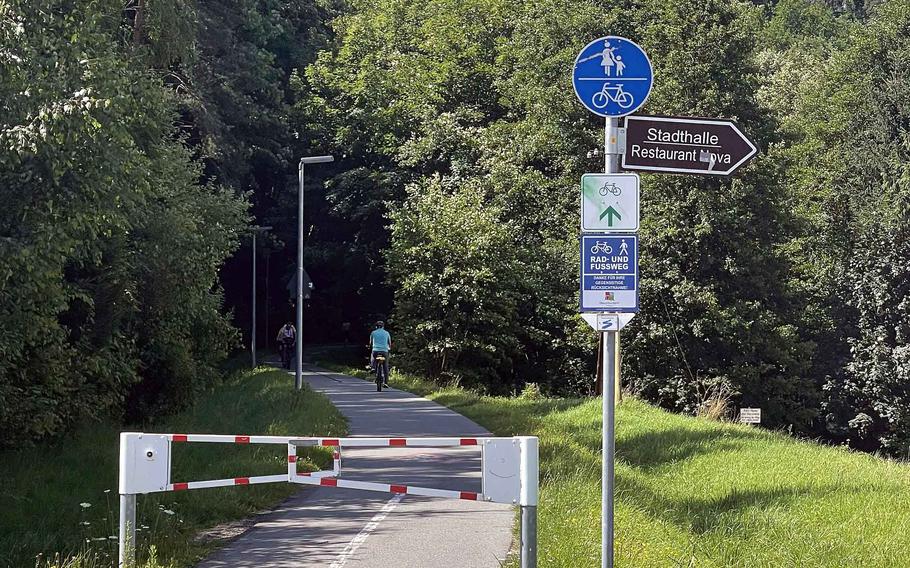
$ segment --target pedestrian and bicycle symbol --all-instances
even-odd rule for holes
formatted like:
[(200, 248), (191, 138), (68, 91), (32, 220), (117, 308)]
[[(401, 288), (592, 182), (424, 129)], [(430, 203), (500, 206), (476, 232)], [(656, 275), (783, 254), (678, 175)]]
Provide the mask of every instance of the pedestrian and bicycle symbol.
[(584, 106), (596, 114), (606, 117), (618, 117), (630, 114), (643, 105), (651, 91), (653, 80), (653, 72), (651, 64), (645, 52), (635, 43), (627, 39), (616, 36), (606, 36), (589, 43), (577, 56), (573, 72), (573, 83), (576, 94)]
[[(613, 253), (613, 248), (609, 243), (609, 241), (598, 241), (600, 240), (594, 242), (594, 244), (591, 248), (591, 254), (594, 255), (600, 254), (609, 255)], [(628, 256), (629, 250), (628, 241), (625, 239), (621, 239), (620, 245), (617, 254), (623, 256)]]
[(639, 176), (635, 174), (585, 174), (582, 178), (581, 228), (583, 232), (633, 232), (639, 230)]

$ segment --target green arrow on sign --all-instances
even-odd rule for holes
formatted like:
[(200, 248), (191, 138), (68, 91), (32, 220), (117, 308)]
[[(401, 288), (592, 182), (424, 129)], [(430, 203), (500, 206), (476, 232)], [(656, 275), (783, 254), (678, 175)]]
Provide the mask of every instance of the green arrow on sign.
[(603, 220), (604, 217), (608, 217), (608, 225), (613, 226), (614, 215), (617, 220), (621, 220), (622, 218), (621, 214), (611, 206), (604, 211), (600, 214), (599, 220)]

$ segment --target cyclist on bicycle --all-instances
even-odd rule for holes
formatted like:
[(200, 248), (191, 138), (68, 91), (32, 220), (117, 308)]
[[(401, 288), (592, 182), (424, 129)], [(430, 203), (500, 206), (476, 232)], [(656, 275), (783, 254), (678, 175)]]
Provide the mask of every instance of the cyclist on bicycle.
[(296, 329), (291, 322), (287, 322), (279, 331), (277, 336), (277, 340), (279, 344), (279, 350), (281, 354), (283, 363), (286, 367), (291, 358), (290, 353), (296, 341)]
[[(386, 382), (388, 381), (389, 371), (389, 355), (392, 345), (392, 341), (389, 332), (385, 330), (383, 321), (377, 321), (374, 330), (370, 335), (370, 341), (369, 346), (371, 350), (370, 368), (375, 372), (375, 359), (378, 354), (384, 354), (385, 358), (384, 362)], [(388, 386), (388, 383), (383, 386)]]

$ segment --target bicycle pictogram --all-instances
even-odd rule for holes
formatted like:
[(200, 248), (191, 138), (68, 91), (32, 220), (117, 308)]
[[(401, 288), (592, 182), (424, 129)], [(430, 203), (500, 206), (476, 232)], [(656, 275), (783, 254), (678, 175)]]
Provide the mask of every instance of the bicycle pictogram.
[(599, 190), (599, 194), (602, 196), (606, 196), (609, 194), (617, 196), (621, 195), (621, 188), (617, 184), (607, 181)]
[(623, 86), (621, 83), (614, 86), (609, 86), (609, 83), (604, 83), (602, 90), (595, 93), (592, 97), (592, 102), (593, 106), (599, 109), (605, 108), (611, 101), (617, 103), (620, 108), (626, 109), (631, 107), (634, 102), (633, 96), (629, 93), (623, 90)]
[(606, 242), (601, 241), (597, 241), (594, 246), (591, 247), (591, 254), (596, 254), (601, 251), (604, 254), (612, 254), (612, 247)]

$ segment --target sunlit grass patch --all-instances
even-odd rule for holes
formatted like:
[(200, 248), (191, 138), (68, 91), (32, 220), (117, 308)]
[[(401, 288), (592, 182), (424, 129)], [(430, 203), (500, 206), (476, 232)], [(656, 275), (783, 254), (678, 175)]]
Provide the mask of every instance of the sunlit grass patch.
[[(839, 448), (830, 447), (747, 426), (671, 414), (634, 399), (626, 399), (617, 412), (616, 519), (616, 557), (618, 566), (648, 568), (672, 567), (763, 568), (798, 567), (850, 567), (903, 568), (910, 565), (910, 466)], [(484, 397), (453, 386), (438, 386), (427, 380), (392, 372), (392, 385), (429, 397), (469, 417), (499, 435), (539, 435), (541, 442), (541, 487), (539, 513), (539, 566), (572, 568), (600, 565), (601, 399), (544, 399)]]

